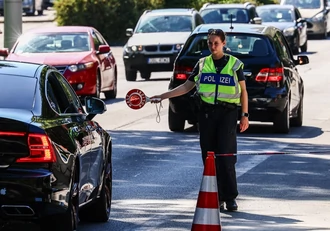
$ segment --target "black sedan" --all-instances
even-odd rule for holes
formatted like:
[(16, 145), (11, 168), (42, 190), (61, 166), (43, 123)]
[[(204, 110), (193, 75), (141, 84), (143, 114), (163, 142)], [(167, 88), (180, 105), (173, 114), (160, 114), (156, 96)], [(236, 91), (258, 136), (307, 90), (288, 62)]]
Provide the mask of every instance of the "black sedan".
[(41, 230), (71, 231), (76, 229), (78, 219), (103, 222), (108, 221), (110, 215), (112, 192), (112, 140), (110, 135), (96, 122), (91, 119), (96, 115), (107, 111), (104, 102), (100, 99), (89, 97), (85, 98), (86, 111), (72, 88), (65, 78), (53, 67), (46, 65), (9, 61), (0, 61), (0, 195), (0, 222), (9, 222), (15, 220), (33, 222), (41, 226)]
[(300, 48), (301, 52), (307, 52), (307, 23), (305, 19), (301, 15), (299, 11), (295, 6), (291, 5), (283, 5), (272, 4), (268, 5), (257, 6), (256, 10), (258, 14), (262, 19), (262, 24), (275, 26), (281, 30), (285, 36), (293, 53), (294, 54), (298, 54)]

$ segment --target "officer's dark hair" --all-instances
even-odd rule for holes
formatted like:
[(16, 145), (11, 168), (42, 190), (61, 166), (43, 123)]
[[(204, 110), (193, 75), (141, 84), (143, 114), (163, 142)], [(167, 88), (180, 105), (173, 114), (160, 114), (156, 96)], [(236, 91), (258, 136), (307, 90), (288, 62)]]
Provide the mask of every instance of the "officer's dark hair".
[(215, 35), (217, 36), (223, 41), (225, 41), (225, 32), (223, 30), (219, 29), (209, 29), (208, 32), (208, 39), (211, 35)]

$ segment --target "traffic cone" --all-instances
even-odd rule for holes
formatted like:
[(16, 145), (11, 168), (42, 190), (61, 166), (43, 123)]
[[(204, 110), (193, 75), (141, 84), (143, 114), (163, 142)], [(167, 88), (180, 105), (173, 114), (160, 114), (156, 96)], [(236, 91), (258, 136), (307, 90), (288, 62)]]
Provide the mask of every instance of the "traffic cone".
[(221, 227), (219, 207), (218, 194), (216, 174), (215, 161), (215, 156), (214, 152), (208, 152), (204, 167), (204, 172), (197, 203), (195, 212), (192, 226), (191, 231), (221, 231)]

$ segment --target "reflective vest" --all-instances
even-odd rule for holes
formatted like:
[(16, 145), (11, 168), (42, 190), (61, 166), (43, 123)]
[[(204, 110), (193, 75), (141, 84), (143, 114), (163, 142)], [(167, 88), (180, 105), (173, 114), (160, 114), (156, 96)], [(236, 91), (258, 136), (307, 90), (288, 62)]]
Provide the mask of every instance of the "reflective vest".
[[(240, 86), (236, 72), (239, 68), (243, 68), (243, 63), (232, 55), (224, 54), (229, 57), (229, 59), (225, 67), (221, 70), (220, 74), (216, 74), (216, 69), (211, 55), (206, 57), (199, 60), (199, 73), (194, 79), (196, 84), (196, 88), (200, 96), (203, 101), (209, 104), (214, 104), (216, 96), (218, 101), (221, 101), (231, 103), (240, 104), (241, 90)], [(215, 94), (217, 89), (217, 95)]]

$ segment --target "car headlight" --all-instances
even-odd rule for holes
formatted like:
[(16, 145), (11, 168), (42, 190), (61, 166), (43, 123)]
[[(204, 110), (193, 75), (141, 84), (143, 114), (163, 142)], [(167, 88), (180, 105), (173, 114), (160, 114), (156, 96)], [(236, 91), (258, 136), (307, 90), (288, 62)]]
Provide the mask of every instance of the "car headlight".
[(134, 46), (125, 46), (125, 48), (124, 48), (127, 53), (135, 52), (139, 52), (143, 50), (143, 46), (141, 45), (136, 46), (138, 45), (132, 45)]
[(175, 47), (176, 50), (180, 51), (183, 47), (184, 44), (176, 44)]
[(322, 21), (323, 19), (323, 13), (321, 12), (319, 13), (312, 18), (312, 21)]
[(71, 72), (75, 72), (86, 69), (93, 67), (93, 62), (89, 62), (87, 63), (72, 65), (71, 64), (68, 68)]
[(291, 27), (283, 30), (283, 34), (286, 36), (293, 36), (295, 31), (295, 28)]

